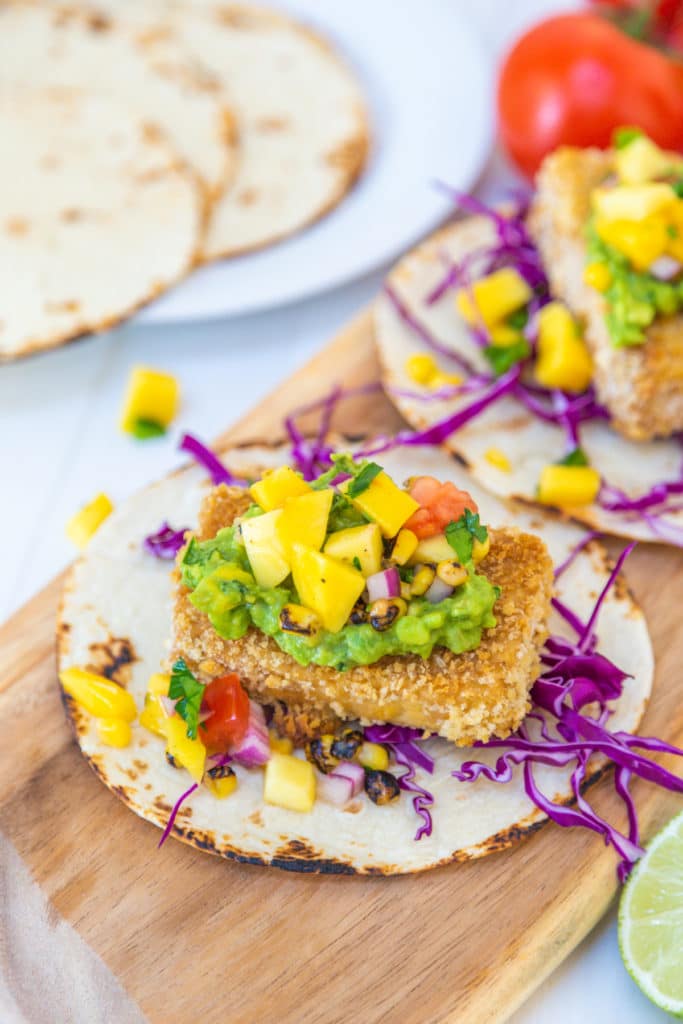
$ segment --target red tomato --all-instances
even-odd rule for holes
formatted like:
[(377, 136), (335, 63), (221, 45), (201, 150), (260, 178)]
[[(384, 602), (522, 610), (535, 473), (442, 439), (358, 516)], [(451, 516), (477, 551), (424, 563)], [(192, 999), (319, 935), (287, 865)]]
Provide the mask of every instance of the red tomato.
[(501, 135), (509, 155), (524, 173), (531, 176), (537, 169), (544, 156), (561, 144), (608, 147), (614, 129), (620, 126), (639, 126), (663, 148), (683, 149), (683, 65), (649, 45), (633, 40), (608, 20), (596, 14), (579, 12), (550, 18), (536, 26), (520, 38), (504, 60), (498, 83), (498, 111)]
[(207, 685), (203, 695), (202, 710), (211, 712), (210, 716), (200, 724), (199, 730), (201, 740), (209, 750), (225, 752), (230, 745), (240, 742), (247, 730), (249, 715), (249, 699), (236, 674), (231, 673), (215, 679)]
[(451, 482), (442, 483), (431, 476), (416, 477), (411, 484), (410, 490), (411, 496), (423, 506), (413, 514), (405, 524), (405, 528), (410, 529), (421, 540), (443, 532), (450, 522), (459, 520), (466, 508), (477, 513), (477, 505), (468, 493), (460, 490)]

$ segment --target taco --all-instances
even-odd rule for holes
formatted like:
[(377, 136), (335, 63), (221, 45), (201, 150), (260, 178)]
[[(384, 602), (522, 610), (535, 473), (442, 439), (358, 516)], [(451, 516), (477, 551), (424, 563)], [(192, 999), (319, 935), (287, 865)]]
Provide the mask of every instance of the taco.
[[(503, 849), (551, 816), (588, 814), (563, 808), (579, 778), (585, 781), (602, 767), (584, 757), (581, 772), (559, 747), (564, 716), (595, 704), (600, 717), (587, 719), (604, 755), (613, 743), (604, 723), (623, 737), (636, 728), (650, 693), (653, 665), (647, 627), (639, 608), (596, 542), (586, 545), (574, 527), (503, 503), (475, 487), (464, 493), (453, 482), (455, 462), (438, 449), (389, 454), (379, 465), (359, 455), (341, 455), (305, 481), (284, 449), (245, 448), (228, 453), (231, 475), (212, 457), (213, 487), (199, 468), (187, 469), (144, 491), (107, 519), (67, 581), (60, 614), (58, 652), (64, 701), (82, 751), (103, 782), (137, 813), (188, 844), (226, 857), (303, 871), (384, 874), (413, 872)], [(534, 751), (534, 766), (499, 765), (505, 744), (521, 762)], [(572, 699), (565, 705), (555, 692), (566, 667)], [(599, 651), (594, 621), (600, 610)], [(553, 586), (551, 562), (561, 570)], [(177, 552), (175, 570), (166, 558)]]
[[(632, 538), (683, 544), (681, 452), (678, 432), (683, 424), (683, 391), (679, 372), (683, 294), (676, 219), (682, 211), (673, 159), (640, 135), (615, 153), (563, 149), (549, 158), (542, 169), (529, 213), (524, 204), (499, 212), (466, 197), (457, 197), (462, 209), (471, 214), (418, 247), (396, 267), (375, 307), (375, 332), (386, 393), (413, 427), (443, 442), (463, 460), (475, 478), (494, 493), (558, 508), (594, 529)], [(630, 184), (639, 172), (657, 179)]]

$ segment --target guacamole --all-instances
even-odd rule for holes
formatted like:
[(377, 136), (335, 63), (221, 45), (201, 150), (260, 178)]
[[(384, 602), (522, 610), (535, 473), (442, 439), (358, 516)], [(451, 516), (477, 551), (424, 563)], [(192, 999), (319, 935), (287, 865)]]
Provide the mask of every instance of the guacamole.
[(434, 605), (423, 598), (412, 598), (407, 613), (381, 633), (366, 622), (356, 624), (348, 623), (335, 633), (323, 629), (311, 638), (282, 630), (279, 616), (285, 605), (299, 600), (290, 577), (281, 585), (269, 588), (259, 587), (252, 574), (243, 544), (235, 527), (225, 527), (210, 541), (191, 540), (181, 558), (181, 580), (192, 592), (189, 600), (207, 615), (217, 633), (226, 639), (240, 639), (252, 625), (274, 639), (278, 646), (302, 665), (317, 664), (344, 670), (357, 665), (369, 665), (387, 655), (415, 654), (427, 659), (437, 644), (459, 653), (474, 649), (480, 644), (483, 630), (496, 625), (493, 609), (499, 592), (485, 576), (477, 574), (471, 560), (467, 565), (468, 579), (447, 598)]
[(607, 265), (612, 280), (604, 295), (608, 306), (606, 320), (611, 340), (615, 347), (639, 345), (645, 342), (645, 329), (660, 315), (671, 315), (683, 308), (683, 282), (661, 282), (649, 273), (634, 270), (626, 257), (600, 239), (591, 220), (588, 226), (588, 263), (598, 262)]

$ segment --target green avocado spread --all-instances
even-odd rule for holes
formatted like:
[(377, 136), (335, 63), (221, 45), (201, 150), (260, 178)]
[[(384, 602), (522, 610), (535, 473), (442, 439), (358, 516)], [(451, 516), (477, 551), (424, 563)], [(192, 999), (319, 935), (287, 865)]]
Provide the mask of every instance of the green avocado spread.
[(610, 272), (611, 282), (605, 293), (607, 308), (606, 321), (611, 341), (615, 347), (633, 346), (643, 344), (645, 340), (645, 330), (659, 315), (668, 316), (678, 312), (683, 306), (683, 282), (668, 282), (659, 280), (649, 273), (634, 270), (625, 256), (599, 238), (591, 220), (587, 230), (588, 263), (597, 262), (605, 264)]
[[(356, 665), (369, 665), (388, 655), (415, 654), (427, 659), (435, 646), (440, 645), (458, 653), (474, 649), (479, 645), (483, 630), (497, 625), (493, 610), (499, 591), (484, 576), (477, 573), (471, 561), (466, 564), (468, 579), (454, 590), (452, 595), (434, 605), (422, 597), (409, 602), (408, 612), (381, 633), (366, 622), (355, 624), (348, 622), (336, 634), (323, 629), (312, 638), (281, 630), (280, 614), (285, 604), (299, 601), (290, 577), (281, 585), (270, 588), (259, 587), (254, 578), (237, 528), (232, 526), (220, 530), (215, 538), (203, 541), (191, 540), (181, 558), (181, 581), (191, 592), (190, 601), (206, 614), (217, 633), (225, 639), (239, 639), (253, 626), (274, 639), (280, 648), (302, 665), (315, 664), (346, 670)], [(247, 515), (260, 513), (254, 508)]]

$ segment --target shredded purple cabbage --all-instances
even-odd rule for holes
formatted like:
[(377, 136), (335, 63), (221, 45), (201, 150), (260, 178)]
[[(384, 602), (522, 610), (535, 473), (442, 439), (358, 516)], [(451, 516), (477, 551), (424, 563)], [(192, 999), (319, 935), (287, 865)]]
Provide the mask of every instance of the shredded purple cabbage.
[(572, 549), (568, 556), (559, 566), (555, 567), (554, 576), (556, 580), (567, 571), (581, 552), (593, 541), (603, 536), (599, 531), (588, 531), (582, 539)]
[(146, 536), (143, 541), (144, 548), (155, 557), (164, 560), (173, 560), (183, 546), (185, 532), (191, 528), (187, 527), (175, 530), (165, 520), (162, 525), (156, 533)]
[(417, 744), (424, 736), (423, 730), (402, 726), (387, 724), (378, 724), (364, 728), (364, 735), (367, 740), (388, 746), (396, 762), (407, 770), (398, 778), (399, 786), (404, 790), (413, 793), (413, 809), (423, 819), (414, 837), (416, 842), (426, 835), (431, 835), (433, 825), (430, 810), (434, 802), (433, 794), (415, 781), (415, 766), (419, 766), (429, 774), (434, 774), (434, 759)]
[(247, 486), (247, 481), (234, 476), (222, 463), (213, 452), (196, 437), (186, 433), (181, 439), (179, 449), (188, 453), (208, 472), (213, 484), (217, 486), (221, 484)]
[(197, 789), (199, 784), (195, 782), (192, 786), (187, 789), (178, 799), (172, 809), (167, 823), (161, 838), (158, 844), (158, 849), (162, 846), (171, 832), (177, 815), (183, 802)]

